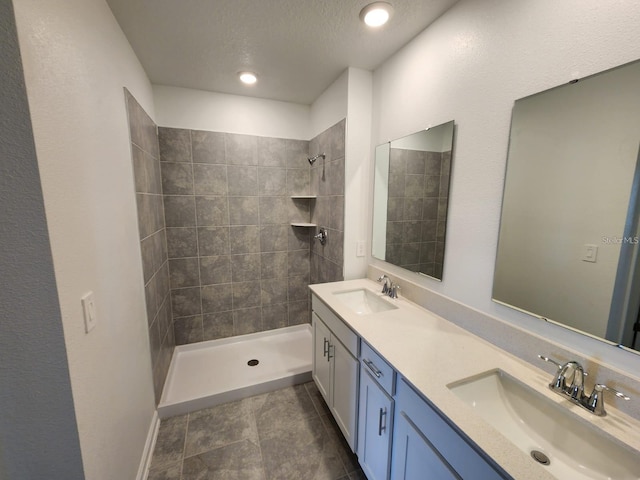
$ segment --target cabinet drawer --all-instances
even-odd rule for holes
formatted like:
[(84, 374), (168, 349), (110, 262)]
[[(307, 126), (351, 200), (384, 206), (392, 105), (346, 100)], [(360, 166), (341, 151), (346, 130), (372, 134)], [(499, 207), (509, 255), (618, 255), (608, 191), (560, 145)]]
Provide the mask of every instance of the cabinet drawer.
[(367, 344), (363, 341), (361, 344), (361, 354), (360, 356), (363, 368), (369, 371), (382, 388), (390, 395), (394, 395), (395, 372), (391, 366), (376, 352)]
[(320, 300), (314, 295), (312, 295), (312, 309), (318, 316), (354, 357), (358, 358), (358, 341), (359, 337), (335, 314)]
[(460, 477), (464, 479), (508, 479), (512, 478), (480, 450), (477, 446), (473, 446), (464, 438), (446, 421), (418, 394), (408, 385), (404, 379), (399, 379), (397, 386), (396, 406), (399, 414), (409, 419)]

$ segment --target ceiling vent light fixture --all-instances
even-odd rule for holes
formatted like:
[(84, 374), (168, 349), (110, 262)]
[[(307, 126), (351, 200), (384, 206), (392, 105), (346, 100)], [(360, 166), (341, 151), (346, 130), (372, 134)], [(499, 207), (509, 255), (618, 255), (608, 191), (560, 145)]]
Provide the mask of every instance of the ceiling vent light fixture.
[(367, 25), (371, 27), (379, 27), (387, 23), (393, 13), (393, 9), (392, 5), (386, 2), (376, 2), (368, 5), (363, 8), (360, 13), (360, 19)]
[(241, 72), (238, 74), (241, 82), (248, 85), (252, 85), (256, 83), (257, 81), (257, 77), (254, 73), (244, 71), (246, 72)]

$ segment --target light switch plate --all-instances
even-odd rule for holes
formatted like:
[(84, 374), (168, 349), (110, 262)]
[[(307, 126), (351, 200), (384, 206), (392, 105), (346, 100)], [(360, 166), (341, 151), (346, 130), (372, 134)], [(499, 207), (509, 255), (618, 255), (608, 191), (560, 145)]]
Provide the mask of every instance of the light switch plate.
[(598, 246), (594, 244), (585, 244), (583, 247), (583, 251), (582, 260), (587, 262), (596, 263), (597, 259)]
[(83, 310), (84, 318), (85, 332), (88, 333), (96, 327), (97, 321), (97, 315), (95, 307), (94, 295), (93, 292), (89, 292), (81, 298)]

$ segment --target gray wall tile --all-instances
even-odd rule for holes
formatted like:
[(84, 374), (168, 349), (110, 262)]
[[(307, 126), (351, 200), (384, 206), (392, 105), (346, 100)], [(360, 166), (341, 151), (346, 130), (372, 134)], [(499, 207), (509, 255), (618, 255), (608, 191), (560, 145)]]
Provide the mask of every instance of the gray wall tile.
[(167, 195), (188, 195), (193, 194), (193, 171), (191, 163), (177, 163), (161, 162), (162, 188), (163, 193)]
[[(154, 266), (165, 258), (162, 277), (149, 278), (149, 295), (157, 330), (154, 342), (154, 356), (163, 357), (162, 337), (168, 337), (169, 321), (156, 310), (165, 304), (165, 313), (171, 308), (174, 318), (184, 321), (170, 332), (179, 336), (180, 343), (206, 340), (285, 326), (309, 321), (310, 229), (290, 227), (290, 221), (311, 221), (313, 201), (294, 201), (289, 196), (310, 194), (311, 168), (307, 160), (312, 142), (212, 132), (165, 129), (163, 135), (165, 203), (150, 197), (145, 206), (152, 216), (145, 230), (150, 235), (163, 229), (166, 214), (168, 230), (166, 234), (150, 237), (145, 254), (145, 263)], [(328, 197), (321, 199), (325, 224), (336, 231), (344, 229), (343, 211), (344, 207), (344, 121), (320, 134), (321, 141), (314, 139), (316, 147), (327, 151), (327, 161), (322, 164), (322, 171), (332, 168), (328, 175), (322, 175), (323, 191)], [(343, 269), (323, 258), (321, 271), (324, 279)], [(141, 159), (135, 167), (143, 176), (137, 188), (148, 188), (147, 167)], [(162, 304), (169, 291), (169, 266), (173, 285), (169, 303)], [(321, 170), (318, 162), (315, 171), (319, 183)], [(168, 364), (171, 358), (164, 353), (164, 361)]]
[(233, 314), (234, 330), (235, 335), (241, 335), (258, 332), (262, 330), (261, 307), (254, 307), (256, 308), (240, 309), (234, 310)]
[[(307, 141), (290, 139), (286, 141), (286, 166), (289, 168), (308, 168), (309, 164), (307, 158), (313, 155), (310, 152), (310, 142)], [(313, 153), (315, 156), (317, 153)]]
[(197, 258), (182, 258), (169, 260), (170, 282), (171, 288), (174, 289), (198, 286), (200, 285), (199, 270), (199, 263)]
[(258, 190), (258, 180), (257, 178), (258, 166), (238, 166), (230, 165), (227, 167), (228, 185), (228, 191), (229, 195), (244, 196), (248, 196), (255, 195)]
[(218, 132), (200, 131), (195, 130), (191, 132), (193, 163), (218, 164), (225, 164), (225, 155), (224, 134)]
[(177, 345), (181, 345), (203, 341), (203, 319), (201, 315), (176, 319), (174, 323), (175, 339)]
[(160, 400), (175, 342), (171, 304), (168, 259), (168, 245), (166, 239), (165, 214), (163, 202), (158, 131), (155, 124), (129, 92), (125, 88), (125, 98), (129, 120), (133, 168), (136, 192), (143, 195), (137, 195), (139, 227), (141, 238), (141, 256), (143, 265), (145, 300), (149, 332), (152, 375), (156, 403)]
[(197, 231), (195, 227), (189, 228), (167, 228), (166, 233), (168, 253), (169, 258), (190, 257), (194, 257), (198, 255), (197, 240)]
[(309, 274), (305, 275), (297, 276), (292, 276), (288, 277), (288, 299), (291, 303), (291, 301), (296, 301), (307, 300), (309, 295), (308, 287), (309, 279)]
[(228, 193), (227, 180), (227, 165), (193, 164), (194, 180), (194, 191), (196, 195), (225, 195)]
[(160, 157), (161, 162), (182, 162), (191, 163), (191, 142), (190, 131), (182, 129), (160, 127), (158, 130)]
[(232, 283), (225, 284), (206, 286), (202, 286), (202, 309), (203, 313), (214, 313), (232, 310), (233, 305), (232, 288)]
[(200, 277), (201, 283), (203, 286), (207, 285), (231, 283), (232, 279), (231, 272), (231, 257), (227, 255), (221, 256), (199, 257)]
[(285, 250), (284, 252), (262, 253), (261, 256), (261, 278), (266, 279), (280, 277), (286, 278), (288, 273), (288, 254)]
[(288, 303), (288, 323), (290, 326), (299, 324), (310, 323), (310, 311), (308, 299), (303, 301), (291, 302)]
[(286, 154), (287, 140), (278, 138), (260, 137), (258, 139), (258, 164), (267, 167), (286, 167)]
[(309, 195), (310, 191), (310, 173), (309, 168), (301, 168), (299, 169), (287, 169), (286, 174), (286, 191), (287, 195)]
[(288, 223), (287, 198), (283, 197), (259, 197), (259, 205), (260, 225), (273, 224), (284, 224)]
[(229, 165), (257, 165), (258, 151), (257, 152), (258, 141), (258, 137), (249, 135), (235, 134), (225, 133), (226, 161)]
[(199, 255), (204, 256), (211, 256), (230, 255), (229, 227), (198, 227), (198, 239)]
[[(288, 237), (291, 227), (287, 225), (264, 225), (260, 227), (260, 251), (263, 252), (288, 251)], [(307, 240), (307, 247), (308, 245), (308, 238)]]
[(286, 277), (281, 278), (272, 278), (261, 281), (261, 301), (263, 306), (282, 303), (286, 303), (288, 299), (288, 281)]
[(288, 251), (288, 275), (293, 276), (308, 275), (310, 266), (309, 263), (309, 250), (301, 250), (297, 251)]
[(225, 196), (195, 196), (196, 214), (196, 221), (198, 226), (222, 226), (229, 225), (230, 221), (229, 214), (229, 199)]
[(164, 210), (166, 225), (168, 227), (188, 227), (196, 225), (195, 206), (195, 201), (193, 196), (164, 196)]
[(261, 261), (261, 257), (259, 253), (254, 254), (231, 255), (232, 281), (235, 282), (245, 282), (261, 278), (260, 277)]
[(231, 225), (258, 225), (259, 221), (259, 197), (255, 196), (242, 196), (240, 197), (228, 197), (229, 205), (229, 221)]
[(232, 226), (230, 229), (230, 249), (232, 254), (253, 253), (260, 253), (259, 226)]
[(271, 167), (258, 167), (258, 191), (259, 195), (274, 196), (287, 194), (287, 171), (285, 168)]
[(280, 304), (268, 305), (262, 307), (262, 330), (271, 330), (288, 326), (288, 309), (286, 303), (282, 303)]
[(260, 281), (252, 281), (250, 282), (238, 282), (232, 284), (233, 292), (233, 306), (234, 310), (239, 309), (260, 306), (261, 302), (261, 292)]
[(174, 319), (178, 317), (198, 315), (201, 313), (201, 302), (200, 287), (193, 287), (191, 288), (184, 288), (171, 291), (172, 311)]
[(226, 338), (234, 335), (233, 316), (232, 311), (225, 311), (227, 312), (222, 312), (203, 315), (203, 323), (204, 341)]

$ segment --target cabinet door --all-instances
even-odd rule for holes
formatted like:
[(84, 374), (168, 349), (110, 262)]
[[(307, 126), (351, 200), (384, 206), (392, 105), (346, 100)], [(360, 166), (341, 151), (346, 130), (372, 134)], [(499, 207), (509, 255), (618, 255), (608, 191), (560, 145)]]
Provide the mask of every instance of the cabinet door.
[(326, 326), (314, 312), (312, 316), (313, 322), (314, 336), (313, 361), (313, 369), (312, 376), (318, 388), (327, 403), (331, 408), (332, 401), (331, 392), (331, 364), (328, 354), (331, 337), (330, 332)]
[(356, 447), (357, 400), (359, 363), (341, 343), (334, 336), (331, 341), (330, 354), (333, 365), (333, 404), (330, 404), (332, 412), (351, 449), (355, 452)]
[(401, 411), (395, 420), (395, 426), (391, 480), (462, 480), (441, 455), (434, 448), (432, 444), (417, 428), (405, 412)]
[(373, 378), (371, 374), (363, 368), (361, 371), (360, 386), (358, 433), (358, 459), (368, 480), (388, 480), (389, 474), (391, 447), (393, 401)]

